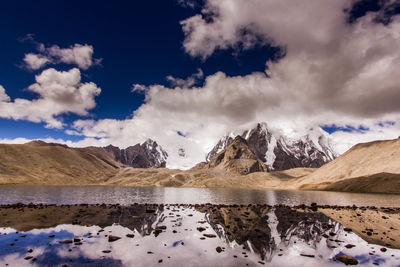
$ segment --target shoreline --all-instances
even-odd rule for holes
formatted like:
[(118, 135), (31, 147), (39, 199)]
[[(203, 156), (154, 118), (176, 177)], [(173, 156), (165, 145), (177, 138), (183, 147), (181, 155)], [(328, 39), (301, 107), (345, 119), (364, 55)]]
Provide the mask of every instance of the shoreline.
[(122, 185), (106, 184), (50, 184), (11, 184), (0, 184), (0, 187), (16, 186), (27, 187), (109, 187), (132, 188), (172, 188), (177, 189), (181, 188), (206, 189), (223, 189), (246, 190), (253, 190), (264, 191), (268, 190), (281, 191), (304, 192), (324, 192), (339, 193), (352, 194), (375, 195), (387, 195), (400, 196), (400, 193), (382, 192), (374, 192), (352, 191), (325, 190), (307, 188), (304, 189), (300, 188), (296, 189), (291, 187), (287, 188), (281, 187), (262, 187), (264, 188), (256, 187), (234, 187), (225, 186), (221, 187), (215, 186), (210, 187), (202, 186), (167, 186), (157, 185), (153, 186), (149, 185), (128, 185), (120, 184)]

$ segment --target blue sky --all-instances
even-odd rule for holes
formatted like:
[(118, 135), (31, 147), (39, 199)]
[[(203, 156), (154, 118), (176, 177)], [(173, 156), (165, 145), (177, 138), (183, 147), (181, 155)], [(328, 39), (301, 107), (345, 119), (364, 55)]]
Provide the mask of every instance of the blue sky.
[[(109, 1), (71, 1), (60, 3), (53, 1), (3, 1), (0, 5), (0, 138), (3, 142), (21, 142), (37, 138), (64, 142), (76, 146), (114, 144), (122, 147), (140, 142), (149, 137), (157, 140), (169, 150), (178, 150), (178, 144), (195, 154), (203, 154), (224, 134), (232, 130), (240, 131), (264, 120), (272, 127), (283, 131), (301, 134), (311, 127), (323, 127), (342, 151), (357, 142), (398, 137), (399, 133), (400, 104), (398, 63), (400, 54), (398, 41), (400, 4), (396, 1), (307, 0), (298, 2), (272, 0), (264, 1), (212, 0), (165, 0), (159, 1), (120, 1), (116, 4)], [(31, 55), (31, 64), (42, 62), (40, 66), (28, 65), (26, 58)], [(73, 54), (79, 49), (83, 54)]]

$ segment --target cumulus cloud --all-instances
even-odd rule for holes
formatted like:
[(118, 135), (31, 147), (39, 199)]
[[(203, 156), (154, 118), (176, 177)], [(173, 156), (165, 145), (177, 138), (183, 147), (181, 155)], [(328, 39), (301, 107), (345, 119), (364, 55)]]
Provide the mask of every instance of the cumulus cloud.
[(23, 61), (25, 62), (27, 68), (32, 70), (36, 70), (40, 69), (50, 62), (50, 60), (45, 56), (39, 54), (27, 53), (29, 54), (25, 54)]
[(64, 144), (71, 147), (86, 147), (95, 145), (100, 146), (105, 146), (109, 143), (102, 143), (102, 141), (94, 138), (85, 138), (81, 140), (77, 141), (65, 140), (60, 138), (54, 139), (56, 138), (48, 138), (30, 139), (22, 137), (17, 137), (19, 138), (6, 138), (0, 139), (0, 144), (23, 144), (36, 140), (40, 140), (49, 143), (53, 143)]
[(199, 68), (198, 68), (196, 73), (194, 73), (190, 76), (185, 79), (180, 78), (176, 78), (170, 75), (166, 77), (166, 79), (170, 84), (172, 87), (176, 87), (187, 88), (191, 87), (198, 83), (204, 76), (204, 75), (203, 71)]
[(6, 94), (5, 89), (1, 84), (0, 86), (0, 102), (6, 102), (10, 101), (10, 97)]
[(67, 48), (61, 48), (57, 45), (52, 45), (46, 48), (45, 45), (34, 40), (32, 35), (28, 35), (24, 40), (28, 40), (32, 42), (36, 45), (36, 49), (38, 53), (26, 53), (23, 59), (24, 67), (30, 70), (36, 70), (40, 69), (49, 64), (57, 64), (62, 63), (76, 65), (81, 69), (86, 70), (92, 66), (100, 64), (101, 59), (94, 59), (93, 56), (94, 51), (93, 46), (85, 44), (74, 44)]
[[(361, 141), (398, 137), (400, 121), (400, 68), (400, 18), (394, 15), (388, 24), (376, 22), (377, 12), (370, 12), (349, 24), (349, 13), (343, 10), (351, 10), (351, 0), (308, 0), (304, 1), (278, 0), (263, 1), (253, 0), (208, 0), (200, 13), (181, 22), (185, 38), (183, 45), (186, 52), (194, 57), (209, 58), (216, 50), (231, 49), (250, 49), (256, 45), (268, 44), (281, 47), (286, 53), (280, 60), (266, 62), (266, 72), (256, 72), (248, 75), (230, 77), (220, 71), (206, 78), (203, 86), (197, 87), (191, 81), (170, 77), (172, 89), (157, 84), (147, 87), (136, 85), (132, 89), (146, 93), (145, 104), (135, 111), (130, 119), (122, 120), (78, 121), (73, 129), (89, 137), (101, 137), (102, 142), (109, 142), (123, 147), (142, 141), (148, 137), (155, 139), (172, 155), (177, 154), (179, 147), (184, 147), (187, 158), (182, 160), (186, 167), (204, 159), (205, 154), (224, 133), (233, 130), (242, 130), (252, 126), (259, 121), (265, 121), (272, 127), (300, 131), (314, 125), (332, 125), (357, 128), (362, 125), (369, 130), (364, 132), (339, 131), (332, 135), (340, 152)], [(386, 127), (379, 126), (382, 121), (395, 122)], [(184, 137), (177, 132), (186, 132)]]
[(34, 122), (45, 122), (47, 127), (54, 128), (61, 128), (63, 125), (62, 120), (56, 116), (67, 113), (72, 113), (83, 116), (88, 115), (88, 111), (96, 106), (94, 97), (99, 95), (101, 90), (97, 85), (91, 82), (85, 83), (81, 83), (81, 74), (78, 68), (74, 68), (68, 71), (60, 71), (50, 68), (35, 77), (36, 83), (30, 85), (27, 89), (39, 96), (32, 100), (17, 98), (12, 101), (6, 93), (3, 87), (0, 87), (0, 117), (18, 120), (26, 120)]
[(131, 92), (144, 93), (146, 93), (149, 89), (149, 87), (141, 84), (133, 84), (132, 87)]

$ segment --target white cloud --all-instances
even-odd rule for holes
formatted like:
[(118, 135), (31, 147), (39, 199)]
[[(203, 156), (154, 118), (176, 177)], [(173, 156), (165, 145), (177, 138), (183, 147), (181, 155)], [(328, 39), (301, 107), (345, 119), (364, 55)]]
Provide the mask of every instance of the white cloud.
[(6, 94), (4, 88), (0, 86), (0, 117), (18, 120), (26, 120), (34, 122), (46, 122), (46, 127), (57, 128), (61, 128), (63, 124), (60, 118), (56, 118), (59, 114), (72, 113), (83, 116), (88, 115), (88, 110), (94, 108), (96, 104), (94, 98), (102, 91), (93, 82), (81, 83), (81, 75), (79, 69), (75, 68), (68, 71), (60, 71), (50, 68), (35, 77), (36, 82), (28, 87), (28, 90), (37, 94), (38, 98), (32, 100), (17, 98), (12, 101)]
[(0, 102), (6, 102), (10, 101), (10, 98), (6, 93), (4, 88), (1, 84), (0, 86)]
[(194, 73), (190, 76), (185, 79), (177, 78), (174, 77), (170, 75), (166, 77), (167, 81), (169, 82), (172, 87), (176, 87), (187, 88), (191, 87), (198, 83), (204, 76), (204, 75), (203, 71), (199, 68), (198, 68), (196, 73)]
[[(370, 129), (366, 134), (338, 132), (332, 136), (341, 152), (354, 143), (376, 139), (394, 138), (398, 136), (400, 120), (400, 42), (400, 18), (395, 16), (388, 26), (374, 22), (375, 15), (372, 11), (352, 24), (348, 24), (348, 14), (342, 11), (351, 7), (351, 0), (308, 0), (304, 1), (280, 0), (261, 1), (257, 0), (207, 0), (201, 13), (182, 21), (182, 27), (185, 34), (184, 48), (190, 55), (206, 58), (219, 49), (251, 49), (254, 45), (269, 44), (285, 47), (286, 55), (277, 62), (268, 62), (268, 77), (262, 71), (243, 76), (230, 77), (221, 72), (206, 77), (203, 87), (190, 87), (173, 77), (175, 89), (153, 84), (148, 87), (134, 86), (134, 90), (146, 92), (146, 102), (128, 120), (79, 121), (74, 129), (89, 137), (102, 137), (101, 142), (108, 142), (123, 147), (142, 141), (148, 137), (155, 139), (165, 148), (170, 155), (175, 155), (180, 145), (186, 150), (187, 159), (182, 159), (181, 163), (187, 167), (204, 159), (204, 155), (222, 135), (231, 130), (241, 130), (252, 126), (259, 121), (265, 121), (273, 127), (288, 129), (305, 129), (311, 126), (330, 124), (358, 127), (363, 124)], [(395, 126), (383, 127), (378, 125), (379, 121), (395, 121)], [(177, 131), (185, 132), (185, 137), (178, 135)]]
[(378, 140), (394, 139), (400, 137), (400, 125), (389, 125), (383, 126), (376, 124), (371, 125), (368, 130), (364, 131), (354, 131), (350, 132), (344, 131), (338, 131), (331, 134), (332, 141), (338, 153), (343, 153), (355, 144)]
[(100, 146), (104, 146), (108, 145), (108, 143), (104, 143), (104, 144), (100, 141), (96, 139), (90, 138), (85, 138), (79, 141), (63, 140), (65, 139), (57, 138), (59, 139), (51, 138), (46, 138), (30, 139), (22, 137), (17, 137), (19, 138), (6, 138), (0, 139), (0, 144), (23, 144), (36, 140), (40, 140), (49, 143), (53, 143), (64, 144), (70, 147), (86, 147), (95, 145)]
[(45, 56), (38, 54), (28, 53), (27, 55), (26, 53), (23, 60), (28, 68), (32, 70), (36, 70), (40, 69), (50, 62), (50, 60)]
[(40, 69), (49, 64), (57, 64), (62, 63), (76, 65), (81, 69), (86, 70), (92, 66), (100, 64), (101, 59), (93, 59), (93, 55), (94, 51), (93, 46), (85, 44), (75, 44), (67, 48), (61, 48), (57, 45), (53, 45), (46, 48), (44, 44), (36, 42), (30, 34), (28, 40), (29, 40), (35, 43), (38, 53), (31, 53), (25, 54), (23, 61), (25, 67), (31, 70), (36, 70)]
[(68, 48), (61, 48), (56, 45), (50, 46), (52, 47), (47, 48), (48, 55), (53, 58), (57, 61), (68, 64), (73, 64), (77, 65), (81, 69), (85, 70), (93, 65), (93, 61), (92, 57), (93, 53), (93, 47), (89, 45), (76, 44)]
[(131, 92), (146, 93), (148, 90), (149, 89), (148, 86), (147, 86), (140, 84), (133, 84), (132, 87)]

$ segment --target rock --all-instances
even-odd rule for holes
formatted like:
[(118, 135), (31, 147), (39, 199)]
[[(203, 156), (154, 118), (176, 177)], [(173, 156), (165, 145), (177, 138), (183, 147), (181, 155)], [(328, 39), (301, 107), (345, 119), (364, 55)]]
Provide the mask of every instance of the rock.
[(74, 242), (71, 240), (62, 240), (64, 241), (59, 241), (60, 244), (71, 244)]
[(217, 253), (221, 253), (223, 251), (221, 247), (219, 245), (217, 248), (216, 246), (216, 251)]
[(33, 258), (33, 256), (28, 256), (23, 259), (28, 260), (29, 260)]
[(126, 237), (130, 238), (134, 238), (135, 235), (133, 234), (127, 234)]
[(317, 203), (311, 203), (311, 207), (310, 205), (309, 209), (315, 212), (319, 209), (318, 208)]
[(359, 261), (354, 258), (350, 256), (343, 254), (341, 255), (339, 255), (335, 256), (335, 259), (347, 265), (357, 265)]
[(203, 236), (210, 238), (214, 238), (217, 236), (214, 234), (203, 234)]
[(117, 236), (111, 235), (109, 235), (108, 238), (108, 242), (114, 242), (122, 238)]
[(206, 228), (199, 226), (201, 227), (197, 227), (197, 229), (200, 233), (201, 232), (206, 230)]
[(381, 248), (380, 249), (381, 252), (386, 252), (388, 250), (384, 247), (383, 247)]
[(156, 227), (154, 230), (154, 234), (156, 238), (162, 231), (161, 229)]
[(349, 249), (350, 249), (356, 246), (352, 244), (348, 244), (344, 246)]
[(103, 250), (102, 253), (110, 253), (112, 251), (110, 250)]
[(315, 255), (307, 254), (302, 254), (304, 253), (300, 254), (301, 256), (313, 258), (315, 257)]

